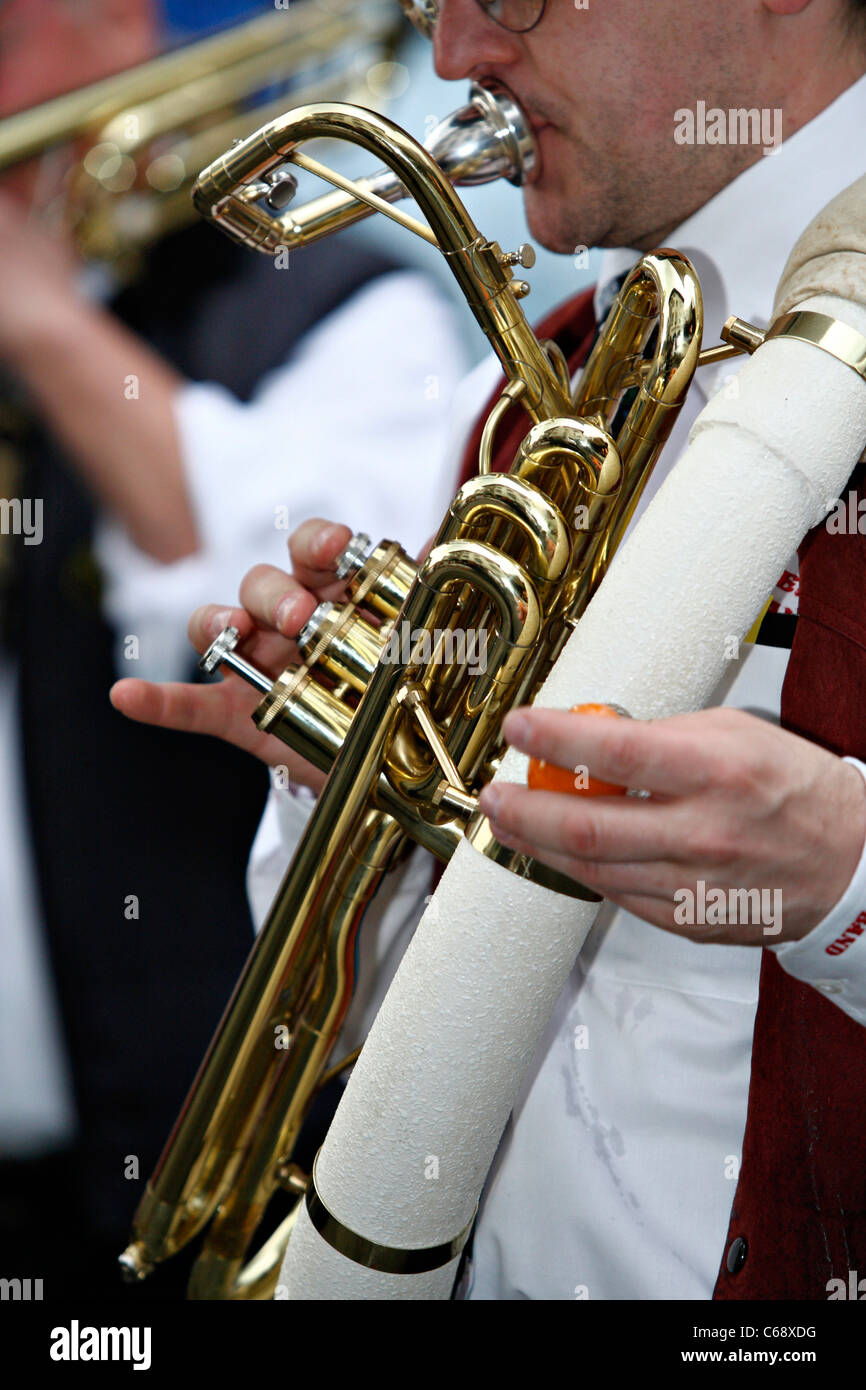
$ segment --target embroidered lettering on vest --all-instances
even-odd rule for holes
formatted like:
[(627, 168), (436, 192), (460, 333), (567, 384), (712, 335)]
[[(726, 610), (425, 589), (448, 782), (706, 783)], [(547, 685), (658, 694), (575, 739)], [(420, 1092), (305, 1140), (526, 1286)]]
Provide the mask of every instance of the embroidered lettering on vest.
[(826, 953), (834, 956), (842, 954), (857, 938), (863, 935), (866, 928), (866, 911), (860, 913), (845, 932), (825, 949)]

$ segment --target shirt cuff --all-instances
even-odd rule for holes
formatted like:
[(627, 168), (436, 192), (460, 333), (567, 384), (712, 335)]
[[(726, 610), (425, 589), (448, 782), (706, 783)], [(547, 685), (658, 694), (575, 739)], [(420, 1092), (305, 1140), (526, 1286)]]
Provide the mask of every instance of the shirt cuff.
[[(787, 973), (818, 990), (858, 1023), (866, 1024), (866, 843), (846, 892), (828, 915), (800, 940), (769, 946)], [(847, 756), (844, 760), (856, 768), (866, 781), (866, 764)]]

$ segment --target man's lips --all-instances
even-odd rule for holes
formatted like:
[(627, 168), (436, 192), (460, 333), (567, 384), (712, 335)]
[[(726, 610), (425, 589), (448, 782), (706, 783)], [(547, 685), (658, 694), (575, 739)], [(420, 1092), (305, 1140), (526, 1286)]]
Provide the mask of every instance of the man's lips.
[(537, 183), (542, 174), (544, 161), (541, 146), (541, 138), (545, 131), (554, 129), (553, 124), (544, 118), (527, 112), (527, 119), (532, 132), (537, 154), (536, 165), (531, 178), (527, 180), (527, 184)]
[(534, 134), (537, 138), (543, 130), (552, 126), (552, 123), (545, 118), (537, 116), (531, 113), (527, 113), (527, 117)]

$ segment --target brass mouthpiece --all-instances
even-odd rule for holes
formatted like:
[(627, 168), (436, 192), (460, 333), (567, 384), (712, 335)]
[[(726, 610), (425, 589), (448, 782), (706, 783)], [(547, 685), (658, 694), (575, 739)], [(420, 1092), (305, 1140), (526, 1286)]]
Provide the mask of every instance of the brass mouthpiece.
[[(537, 168), (537, 151), (531, 126), (513, 96), (501, 83), (489, 78), (484, 83), (472, 82), (469, 102), (449, 115), (434, 128), (423, 142), (426, 149), (452, 184), (456, 186), (473, 186), (504, 178), (515, 186), (530, 182)], [(369, 205), (345, 192), (336, 191), (307, 202), (289, 218), (293, 238), (300, 236), (304, 244), (368, 217), (373, 210)], [(390, 168), (385, 167), (358, 181), (358, 185), (390, 205), (408, 197), (405, 186)]]

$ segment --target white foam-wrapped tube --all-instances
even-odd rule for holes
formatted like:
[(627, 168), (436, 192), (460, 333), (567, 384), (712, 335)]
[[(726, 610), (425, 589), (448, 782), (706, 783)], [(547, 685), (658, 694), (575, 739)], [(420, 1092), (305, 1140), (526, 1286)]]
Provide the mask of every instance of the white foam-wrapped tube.
[[(451, 1241), (469, 1223), (519, 1085), (597, 908), (554, 894), (504, 871), (463, 842), (454, 855), (400, 965), (401, 987), (389, 989), (317, 1161), (317, 1188), (328, 1209), (349, 1228), (383, 1245), (417, 1249)], [(335, 1253), (310, 1228), (297, 1244), (294, 1235), (281, 1278), (290, 1298), (449, 1296), (454, 1269), (439, 1276), (374, 1274), (342, 1260), (342, 1277), (335, 1283)]]
[[(504, 1127), (551, 1011), (595, 915), (595, 906), (559, 896), (513, 876), (462, 843), (447, 868), (385, 999), (318, 1159), (318, 1190), (325, 1205), (342, 1225), (381, 1245), (420, 1250), (452, 1240), (470, 1219)], [(788, 339), (770, 341), (738, 372), (736, 392), (716, 397), (697, 420), (689, 447), (626, 542), (535, 703), (559, 708), (592, 699), (620, 703), (636, 717), (661, 717), (706, 704), (726, 666), (730, 645), (750, 628), (793, 550), (843, 488), (866, 442), (866, 384), (854, 371), (812, 346)], [(337, 1255), (305, 1218), (289, 1248), (281, 1278), (290, 1298), (447, 1298), (454, 1264), (434, 1275), (378, 1275)], [(866, 336), (866, 308), (825, 297), (800, 306), (838, 317)], [(497, 777), (525, 781), (525, 758), (510, 751)]]
[(866, 255), (866, 174), (834, 198), (813, 220), (799, 238), (786, 264), (776, 293), (773, 316), (777, 318), (801, 306), (806, 299), (818, 295), (832, 295), (845, 301), (864, 302), (863, 266)]
[[(586, 699), (613, 698), (635, 717), (650, 718), (701, 707), (708, 701), (725, 668), (728, 638), (738, 639), (748, 631), (804, 534), (822, 519), (848, 479), (866, 443), (865, 382), (853, 370), (813, 346), (786, 338), (768, 341), (740, 370), (731, 388), (718, 394), (699, 415), (690, 435), (690, 445), (619, 552), (571, 642), (534, 703), (560, 708)], [(840, 319), (866, 335), (866, 307), (823, 296), (799, 307)]]

